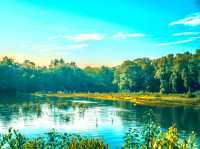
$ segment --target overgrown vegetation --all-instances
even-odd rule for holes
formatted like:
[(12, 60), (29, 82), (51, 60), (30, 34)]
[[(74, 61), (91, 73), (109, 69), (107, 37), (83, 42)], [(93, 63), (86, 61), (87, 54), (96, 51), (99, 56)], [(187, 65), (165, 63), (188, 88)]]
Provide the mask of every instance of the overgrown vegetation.
[(191, 97), (191, 95), (189, 98), (188, 94), (169, 94), (149, 93), (128, 93), (122, 92), (124, 93), (75, 93), (71, 94), (67, 93), (50, 93), (46, 94), (40, 93), (35, 93), (32, 95), (37, 96), (57, 97), (74, 98), (78, 97), (83, 98), (94, 98), (104, 100), (123, 101), (127, 101), (132, 102), (135, 104), (142, 105), (153, 106), (168, 107), (185, 106), (200, 107), (200, 102), (199, 93), (193, 93), (194, 96)]
[(10, 128), (7, 133), (1, 135), (0, 138), (0, 148), (3, 149), (98, 149), (108, 149), (109, 147), (108, 145), (104, 143), (103, 139), (98, 138), (94, 138), (82, 137), (78, 135), (72, 135), (65, 133), (64, 134), (56, 132), (57, 131), (53, 130), (47, 134), (43, 136), (35, 138), (30, 139), (23, 135), (18, 131), (14, 130)]
[(157, 118), (155, 114), (154, 114), (152, 110), (148, 110), (143, 118), (146, 125), (139, 129), (130, 128), (128, 132), (126, 134), (124, 138), (124, 143), (122, 147), (122, 148), (127, 149), (195, 149), (197, 148), (196, 143), (196, 135), (193, 131), (188, 137), (183, 138), (179, 133), (174, 123), (167, 131), (163, 130), (161, 130), (158, 121), (157, 123)]
[(172, 54), (156, 59), (152, 60), (148, 58), (139, 58), (132, 61), (125, 61), (119, 66), (111, 68), (103, 66), (99, 68), (89, 67), (82, 69), (78, 67), (74, 62), (67, 63), (62, 59), (58, 60), (58, 59), (53, 60), (48, 67), (41, 67), (37, 66), (32, 62), (26, 59), (23, 64), (16, 63), (12, 58), (4, 57), (0, 62), (0, 92), (31, 92), (40, 91), (44, 92), (51, 91), (78, 92), (115, 92), (119, 91), (134, 92), (150, 92), (173, 93), (188, 93), (188, 97), (194, 96), (193, 92), (200, 90), (200, 50), (198, 50), (193, 54), (188, 52), (181, 54), (172, 55)]
[(190, 136), (186, 138), (181, 138), (180, 134), (178, 132), (175, 124), (169, 128), (166, 132), (159, 129), (159, 126), (152, 122), (151, 124), (145, 127), (144, 128), (142, 131), (140, 131), (133, 129), (129, 129), (129, 130), (124, 138), (125, 142), (122, 148), (127, 149), (172, 149), (196, 149), (197, 147), (195, 142), (196, 140), (196, 136), (194, 132), (192, 132)]
[[(92, 138), (84, 137), (77, 135), (72, 135), (65, 133), (59, 133), (53, 130), (45, 135), (40, 137), (34, 138), (29, 138), (23, 135), (18, 131), (11, 129), (9, 129), (7, 133), (1, 134), (0, 139), (0, 148), (3, 149), (108, 149), (109, 145), (105, 143), (103, 139), (97, 138)], [(197, 149), (196, 142), (196, 137), (194, 132), (190, 133), (192, 134), (186, 138), (181, 138), (177, 130), (176, 125), (171, 126), (167, 131), (161, 131), (158, 125), (152, 121), (147, 124), (142, 130), (130, 129), (125, 135), (124, 139), (124, 143), (121, 148), (126, 149), (164, 149), (162, 148), (171, 149)]]

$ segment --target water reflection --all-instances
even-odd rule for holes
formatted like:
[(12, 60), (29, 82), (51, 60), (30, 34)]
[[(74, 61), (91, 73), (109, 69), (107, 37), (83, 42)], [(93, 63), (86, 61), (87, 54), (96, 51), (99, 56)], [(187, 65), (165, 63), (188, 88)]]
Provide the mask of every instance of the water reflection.
[(145, 123), (143, 118), (146, 113), (149, 109), (153, 110), (159, 123), (160, 123), (162, 129), (166, 129), (174, 123), (176, 123), (179, 131), (185, 131), (186, 134), (191, 132), (193, 130), (200, 133), (200, 110), (198, 109), (180, 107), (178, 108), (160, 108), (156, 107), (152, 108), (144, 106), (137, 106), (133, 103), (121, 102), (116, 102), (91, 99), (79, 98), (74, 99), (68, 98), (39, 98), (23, 95), (14, 95), (10, 96), (0, 96), (0, 131), (2, 132), (6, 130), (10, 127), (13, 127), (30, 136), (41, 134), (46, 132), (53, 128), (57, 129), (59, 131), (65, 131), (71, 133), (77, 133), (85, 135), (94, 136), (103, 136), (106, 142), (115, 145), (114, 147), (120, 146), (123, 140), (124, 133), (131, 127), (142, 127)]

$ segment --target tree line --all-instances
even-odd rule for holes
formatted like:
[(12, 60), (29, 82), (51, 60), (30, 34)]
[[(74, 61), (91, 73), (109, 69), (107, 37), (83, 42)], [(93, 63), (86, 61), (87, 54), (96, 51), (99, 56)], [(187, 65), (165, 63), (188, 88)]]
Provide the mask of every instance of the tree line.
[(156, 59), (142, 58), (124, 61), (121, 65), (114, 67), (108, 67), (104, 66), (100, 67), (91, 67), (79, 68), (75, 62), (66, 63), (63, 59), (56, 59), (51, 61), (49, 66), (42, 67), (38, 66), (33, 62), (26, 60), (21, 64), (14, 61), (13, 59), (6, 56), (0, 61), (0, 92), (27, 92), (44, 91), (42, 92), (53, 91), (78, 92), (118, 92), (122, 91), (131, 92), (150, 92), (173, 93), (181, 93), (192, 92), (200, 90), (200, 48), (194, 53), (187, 52), (175, 55), (171, 54)]

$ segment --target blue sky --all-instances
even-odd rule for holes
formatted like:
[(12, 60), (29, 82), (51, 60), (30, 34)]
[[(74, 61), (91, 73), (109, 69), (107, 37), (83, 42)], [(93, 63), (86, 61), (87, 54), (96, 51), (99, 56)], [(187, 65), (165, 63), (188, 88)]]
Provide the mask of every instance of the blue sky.
[(58, 58), (62, 58), (68, 61), (74, 61), (80, 66), (92, 65), (94, 66), (105, 65), (112, 66), (120, 64), (123, 60), (144, 57), (156, 58), (170, 53), (174, 53), (189, 51), (193, 52), (200, 47), (200, 0), (142, 0), (103, 0), (99, 1), (95, 0), (11, 0), (0, 1), (0, 57), (7, 55), (13, 57), (20, 62), (25, 59), (29, 59), (40, 65), (47, 65), (51, 59)]

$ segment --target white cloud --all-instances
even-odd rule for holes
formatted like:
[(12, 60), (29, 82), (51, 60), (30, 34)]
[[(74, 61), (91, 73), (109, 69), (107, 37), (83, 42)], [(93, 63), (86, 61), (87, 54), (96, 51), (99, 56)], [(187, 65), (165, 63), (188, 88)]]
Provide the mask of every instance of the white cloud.
[[(86, 34), (70, 35), (62, 35), (52, 36), (48, 37), (48, 40), (52, 40), (63, 39), (72, 41), (77, 42), (93, 41), (99, 41), (105, 39), (105, 38), (106, 37), (101, 34), (97, 34), (93, 33), (95, 34)], [(145, 35), (146, 34), (138, 33), (127, 33), (119, 32), (115, 34), (112, 37), (112, 38), (117, 39), (122, 39), (138, 37), (144, 37)]]
[(146, 35), (139, 33), (130, 33), (128, 34), (126, 33), (119, 32), (115, 34), (111, 37), (117, 39), (125, 39), (129, 37), (143, 37)]
[(188, 26), (196, 26), (200, 25), (200, 12), (196, 12), (198, 13), (195, 13), (190, 16), (184, 18), (180, 20), (169, 23), (170, 26), (172, 26), (180, 24)]
[(76, 42), (89, 41), (102, 40), (104, 37), (102, 35), (98, 34), (80, 34), (78, 35), (67, 35), (63, 36), (64, 39), (71, 40)]
[(199, 35), (200, 33), (200, 32), (181, 32), (179, 33), (175, 33), (171, 35), (174, 36), (186, 36), (195, 35)]
[(48, 40), (54, 40), (61, 39), (70, 40), (76, 42), (91, 41), (103, 40), (104, 38), (104, 36), (100, 34), (80, 34), (76, 35), (62, 35), (52, 36), (48, 37)]
[(191, 42), (197, 39), (200, 39), (200, 35), (199, 37), (192, 37), (188, 39), (171, 42), (163, 43), (158, 44), (158, 46), (163, 46), (174, 45), (187, 43)]

